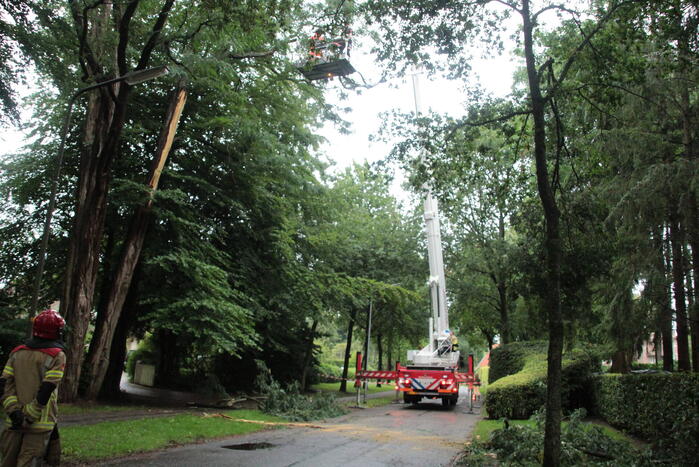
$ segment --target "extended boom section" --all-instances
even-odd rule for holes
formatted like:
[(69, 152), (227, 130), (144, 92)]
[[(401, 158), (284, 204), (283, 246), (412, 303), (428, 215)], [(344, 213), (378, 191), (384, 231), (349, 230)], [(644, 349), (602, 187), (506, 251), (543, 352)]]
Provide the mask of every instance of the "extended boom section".
[[(407, 356), (408, 366), (401, 366), (398, 362), (394, 371), (367, 371), (363, 369), (361, 352), (357, 356), (356, 386), (359, 387), (362, 380), (374, 379), (395, 381), (395, 390), (402, 392), (405, 403), (418, 403), (422, 398), (441, 399), (444, 406), (456, 405), (458, 399), (460, 384), (467, 383), (473, 396), (473, 388), (479, 384), (474, 375), (473, 356), (469, 354), (467, 372), (460, 371), (461, 361), (457, 338), (449, 326), (447, 297), (441, 239), (438, 203), (433, 196), (429, 185), (425, 184), (424, 218), (429, 262), (429, 281), (431, 308), (431, 316), (428, 321), (428, 344), (420, 350), (409, 350)], [(420, 115), (420, 103), (418, 74), (413, 75), (413, 86), (415, 101), (416, 115)]]

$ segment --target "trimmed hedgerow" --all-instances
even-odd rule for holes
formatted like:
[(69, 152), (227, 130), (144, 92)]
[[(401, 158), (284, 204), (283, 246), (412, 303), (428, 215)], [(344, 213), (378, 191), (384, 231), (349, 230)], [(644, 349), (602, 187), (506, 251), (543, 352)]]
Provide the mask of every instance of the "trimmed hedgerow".
[(642, 438), (653, 444), (655, 451), (662, 452), (676, 465), (695, 465), (699, 456), (699, 381), (699, 373), (658, 373), (656, 374), (610, 374), (600, 375), (593, 378), (594, 396), (593, 412), (602, 417), (610, 424)]
[[(522, 371), (501, 378), (489, 386), (485, 402), (489, 418), (527, 419), (545, 404), (546, 393), (547, 360), (546, 353), (533, 351), (542, 347), (531, 345), (523, 350), (520, 346), (516, 351), (524, 352)], [(575, 409), (589, 405), (587, 398), (590, 375), (599, 368), (599, 359), (596, 355), (580, 351), (574, 351), (564, 355), (562, 373), (562, 400), (563, 408), (569, 412)]]
[(512, 419), (527, 419), (544, 404), (546, 395), (545, 379), (546, 375), (546, 355), (538, 353), (525, 356), (523, 368), (519, 372), (500, 378), (495, 382), (489, 385), (485, 401), (488, 417), (495, 419), (506, 417)]
[(490, 367), (488, 383), (491, 384), (501, 378), (518, 373), (524, 368), (525, 358), (527, 355), (539, 353), (546, 353), (546, 343), (543, 341), (530, 341), (526, 342), (515, 342), (492, 349), (490, 356)]

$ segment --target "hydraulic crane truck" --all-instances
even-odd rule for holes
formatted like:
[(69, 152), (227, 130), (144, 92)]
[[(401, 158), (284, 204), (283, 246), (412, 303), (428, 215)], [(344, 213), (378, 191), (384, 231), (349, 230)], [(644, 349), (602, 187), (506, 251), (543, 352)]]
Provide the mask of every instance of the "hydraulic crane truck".
[(403, 402), (416, 404), (424, 398), (431, 399), (441, 399), (443, 407), (456, 405), (459, 395), (459, 386), (465, 383), (472, 389), (477, 383), (474, 376), (472, 355), (468, 356), (466, 369), (460, 369), (460, 352), (452, 348), (450, 337), (444, 271), (441, 247), (441, 241), (437, 203), (428, 190), (424, 203), (430, 273), (429, 284), (430, 288), (432, 315), (429, 319), (428, 344), (422, 349), (408, 351), (408, 363), (405, 367), (398, 362), (394, 371), (370, 371), (362, 369), (362, 354), (358, 353), (355, 386), (359, 387), (361, 380), (376, 379), (395, 381), (395, 389), (403, 393)]
[[(357, 357), (357, 369), (355, 386), (359, 387), (361, 380), (374, 379), (395, 380), (395, 389), (403, 393), (404, 402), (416, 404), (423, 398), (434, 399), (441, 399), (443, 406), (453, 406), (458, 402), (460, 384), (467, 384), (471, 390), (469, 394), (473, 395), (473, 387), (479, 384), (474, 377), (473, 356), (469, 354), (466, 371), (459, 371), (460, 352), (452, 348), (450, 339), (451, 335), (449, 325), (439, 217), (437, 200), (433, 197), (429, 186), (425, 186), (424, 216), (427, 240), (430, 276), (429, 281), (432, 315), (429, 319), (428, 344), (421, 350), (408, 351), (408, 363), (405, 367), (397, 363), (394, 371), (367, 371), (362, 369), (362, 357), (360, 352)], [(416, 73), (413, 77), (413, 86), (415, 97), (416, 113), (419, 114), (419, 90)]]

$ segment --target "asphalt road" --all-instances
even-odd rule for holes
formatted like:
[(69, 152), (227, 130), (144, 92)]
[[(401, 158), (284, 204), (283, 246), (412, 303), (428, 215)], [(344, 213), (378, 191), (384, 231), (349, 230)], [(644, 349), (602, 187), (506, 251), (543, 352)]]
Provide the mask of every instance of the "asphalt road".
[(350, 414), (324, 422), (314, 422), (309, 426), (269, 430), (202, 444), (190, 445), (116, 461), (104, 465), (173, 466), (361, 466), (448, 466), (462, 449), (480, 415), (477, 408), (469, 414), (467, 395), (463, 392), (457, 407), (443, 408), (439, 400), (425, 402), (415, 406), (400, 403), (369, 409), (355, 409)]

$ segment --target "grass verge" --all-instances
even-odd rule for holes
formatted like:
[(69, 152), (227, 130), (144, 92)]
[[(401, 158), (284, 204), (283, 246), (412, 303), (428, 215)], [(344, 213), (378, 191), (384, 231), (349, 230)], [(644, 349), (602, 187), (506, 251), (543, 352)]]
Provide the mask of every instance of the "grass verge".
[[(61, 436), (64, 460), (68, 462), (83, 462), (94, 461), (161, 449), (166, 447), (258, 431), (269, 428), (264, 425), (237, 421), (221, 417), (209, 418), (198, 415), (184, 414), (170, 417), (150, 418), (123, 421), (107, 422), (90, 425), (61, 427)], [(246, 410), (221, 412), (225, 415), (237, 419), (243, 419), (272, 422), (285, 422), (282, 418), (265, 415), (258, 411)]]
[(69, 404), (61, 403), (59, 406), (60, 415), (84, 415), (97, 413), (127, 411), (144, 410), (144, 406), (124, 405), (110, 405), (88, 404)]

